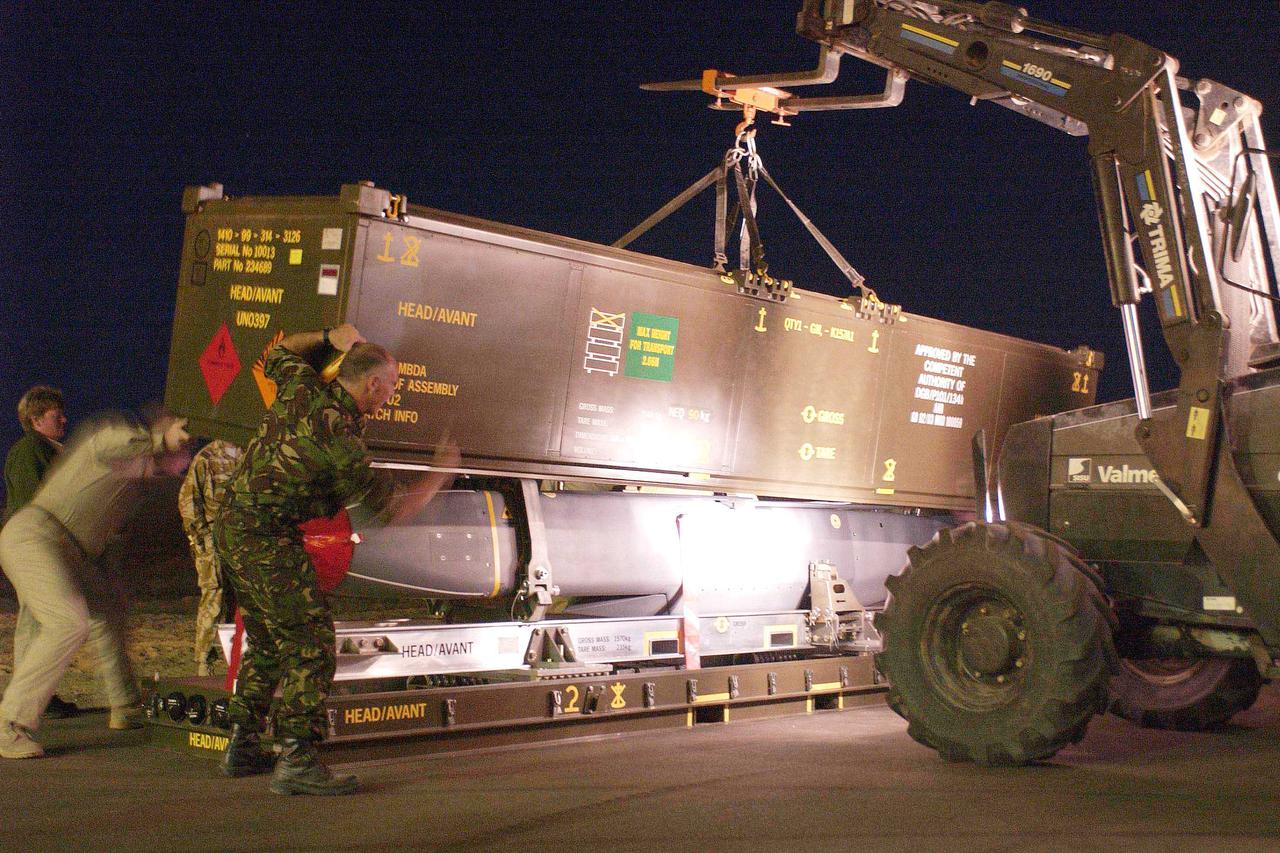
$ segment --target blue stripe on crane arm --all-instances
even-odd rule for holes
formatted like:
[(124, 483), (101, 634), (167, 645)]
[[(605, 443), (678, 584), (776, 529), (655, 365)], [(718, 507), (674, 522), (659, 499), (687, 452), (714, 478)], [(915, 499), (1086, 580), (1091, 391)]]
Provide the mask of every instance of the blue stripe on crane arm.
[(1006, 62), (1001, 67), (1002, 74), (1024, 84), (1033, 86), (1061, 98), (1066, 95), (1069, 88), (1054, 81), (1046, 81), (1028, 74)]
[(901, 25), (900, 35), (905, 39), (939, 51), (949, 55), (954, 55), (958, 43), (905, 23)]
[(1136, 175), (1135, 178), (1140, 199), (1145, 202), (1154, 200), (1154, 189), (1150, 169)]

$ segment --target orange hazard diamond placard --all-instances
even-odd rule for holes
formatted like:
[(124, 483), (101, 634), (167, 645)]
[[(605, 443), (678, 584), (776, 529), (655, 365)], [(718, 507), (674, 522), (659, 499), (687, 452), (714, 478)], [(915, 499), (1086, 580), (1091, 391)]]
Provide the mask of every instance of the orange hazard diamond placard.
[(227, 325), (225, 321), (214, 335), (210, 343), (198, 359), (198, 363), (212, 402), (216, 406), (242, 368)]
[(284, 330), (278, 330), (251, 368), (251, 372), (264, 403), (265, 407), (269, 409), (275, 400), (277, 393), (277, 387), (275, 382), (265, 376), (265, 365), (267, 353), (285, 338)]

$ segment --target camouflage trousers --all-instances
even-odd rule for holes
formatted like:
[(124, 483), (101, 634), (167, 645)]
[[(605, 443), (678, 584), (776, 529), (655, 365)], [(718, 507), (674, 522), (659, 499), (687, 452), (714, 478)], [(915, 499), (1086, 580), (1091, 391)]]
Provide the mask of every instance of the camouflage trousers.
[(276, 736), (320, 740), (327, 731), (322, 706), (329, 693), (336, 666), (335, 630), (325, 597), (318, 587), (315, 570), (302, 547), (301, 535), (270, 535), (259, 526), (259, 519), (241, 517), (227, 510), (215, 525), (214, 544), (238, 603), (245, 628), (245, 645), (234, 693), (228, 708), (230, 721), (250, 731), (262, 731), (278, 685), (281, 695), (276, 706), (274, 732)]
[(222, 616), (223, 602), (223, 591), (220, 567), (211, 536), (201, 535), (188, 531), (188, 540), (196, 570), (200, 596), (196, 615), (194, 645), (194, 659), (197, 664), (207, 664), (213, 654), (217, 637), (216, 627)]

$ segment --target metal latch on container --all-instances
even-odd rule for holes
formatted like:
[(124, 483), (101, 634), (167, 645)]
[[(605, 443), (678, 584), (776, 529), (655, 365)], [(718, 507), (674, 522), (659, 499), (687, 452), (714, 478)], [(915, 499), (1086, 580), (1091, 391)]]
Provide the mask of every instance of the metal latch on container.
[(792, 280), (776, 279), (765, 273), (755, 273), (748, 270), (739, 269), (726, 273), (722, 277), (731, 279), (735, 285), (738, 293), (755, 298), (775, 302), (785, 302), (789, 296), (793, 284)]
[(856, 300), (850, 299), (844, 300), (843, 304), (854, 311), (855, 316), (888, 324), (896, 322), (900, 317), (902, 310), (900, 305), (883, 302), (874, 296), (864, 296)]
[(407, 213), (408, 205), (407, 195), (399, 194), (390, 195), (388, 207), (384, 211), (384, 217), (392, 219), (403, 219)]

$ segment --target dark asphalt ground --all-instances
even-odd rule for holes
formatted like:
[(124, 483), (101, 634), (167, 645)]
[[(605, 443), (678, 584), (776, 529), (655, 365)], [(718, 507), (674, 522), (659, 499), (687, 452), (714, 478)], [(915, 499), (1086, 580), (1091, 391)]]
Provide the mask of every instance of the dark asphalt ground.
[(1041, 767), (992, 770), (946, 763), (907, 737), (904, 723), (883, 706), (544, 746), (358, 766), (364, 791), (346, 798), (285, 798), (269, 793), (264, 777), (229, 781), (217, 775), (211, 760), (146, 745), (142, 732), (108, 732), (103, 712), (46, 724), (41, 736), (52, 757), (30, 761), (0, 761), (0, 849), (194, 850), (198, 849), (559, 850), (949, 850), (1280, 850), (1280, 688), (1268, 687), (1259, 703), (1222, 732), (1189, 734), (1142, 730), (1116, 718), (1097, 718), (1084, 742)]

